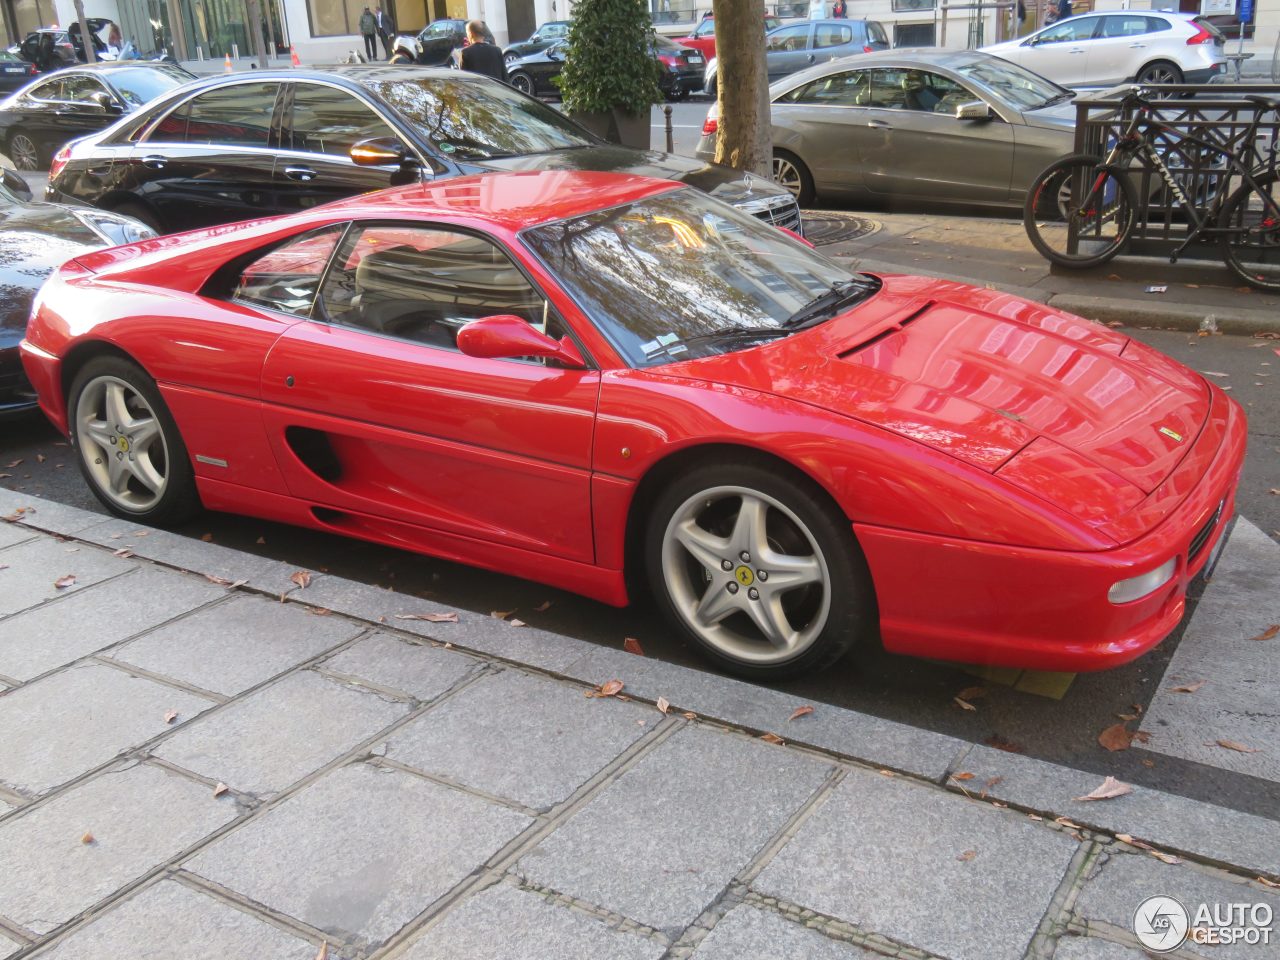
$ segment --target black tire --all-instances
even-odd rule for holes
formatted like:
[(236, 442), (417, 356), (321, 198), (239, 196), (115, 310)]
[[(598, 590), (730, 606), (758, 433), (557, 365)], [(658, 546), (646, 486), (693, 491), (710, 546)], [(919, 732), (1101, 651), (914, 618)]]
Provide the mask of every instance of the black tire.
[[(671, 624), (717, 666), (747, 679), (772, 681), (828, 666), (844, 655), (854, 643), (874, 634), (877, 618), (874, 592), (867, 566), (847, 519), (818, 485), (788, 467), (753, 461), (705, 464), (681, 475), (655, 498), (645, 533), (645, 567), (655, 601)], [(683, 540), (692, 525), (715, 546), (703, 552), (707, 563), (697, 560)], [(771, 643), (757, 617), (775, 626), (779, 639)], [(739, 549), (753, 542), (768, 545), (753, 557)], [(784, 587), (804, 569), (809, 580)], [(696, 623), (696, 611), (705, 611), (714, 621)], [(766, 531), (753, 540), (752, 531)]]
[(1256, 178), (1257, 191), (1246, 185), (1237, 190), (1227, 201), (1219, 220), (1219, 227), (1240, 231), (1234, 235), (1222, 233), (1220, 242), (1224, 261), (1231, 270), (1247, 284), (1267, 291), (1280, 291), (1280, 218), (1272, 216), (1263, 203), (1263, 195), (1280, 206), (1280, 175), (1265, 174)]
[(508, 75), (508, 81), (511, 86), (518, 91), (527, 94), (531, 96), (535, 95), (535, 85), (531, 76), (523, 71), (516, 71)]
[(791, 191), (801, 207), (811, 206), (816, 196), (815, 185), (811, 174), (806, 165), (794, 153), (776, 148), (773, 152), (773, 180)]
[[(67, 404), (70, 438), (81, 472), (93, 493), (111, 513), (124, 518), (160, 526), (173, 526), (190, 518), (201, 509), (190, 458), (179, 431), (154, 381), (133, 361), (114, 355), (91, 359), (77, 373), (68, 392)], [(108, 393), (118, 386), (129, 423), (116, 423)], [(119, 463), (134, 462), (116, 472), (128, 474), (120, 491), (111, 491), (112, 456)], [(150, 471), (162, 481), (158, 489), (150, 489), (141, 481), (143, 458)], [(154, 426), (156, 432), (145, 442), (141, 440), (142, 432)]]
[(49, 166), (49, 160), (44, 149), (30, 137), (26, 134), (21, 132), (14, 132), (10, 136), (6, 146), (6, 152), (16, 169), (28, 171), (47, 170)]
[[(1105, 166), (1097, 157), (1080, 154), (1066, 157), (1050, 165), (1033, 180), (1024, 205), (1024, 225), (1031, 243), (1049, 261), (1062, 267), (1085, 268), (1105, 264), (1120, 251), (1132, 233), (1137, 213), (1136, 191), (1127, 174), (1121, 168)], [(1073, 194), (1088, 200), (1090, 204), (1082, 215), (1072, 201)], [(1077, 236), (1077, 249), (1071, 251), (1068, 233), (1073, 223)], [(1099, 185), (1094, 183), (1100, 175), (1103, 179)]]
[(158, 218), (150, 208), (138, 202), (126, 201), (113, 207), (112, 212), (125, 216), (131, 217), (141, 222), (159, 234), (163, 234), (167, 232), (160, 223)]
[(1169, 61), (1159, 60), (1146, 65), (1139, 71), (1136, 77), (1136, 82), (1140, 84), (1180, 84), (1184, 82), (1184, 74), (1177, 65)]

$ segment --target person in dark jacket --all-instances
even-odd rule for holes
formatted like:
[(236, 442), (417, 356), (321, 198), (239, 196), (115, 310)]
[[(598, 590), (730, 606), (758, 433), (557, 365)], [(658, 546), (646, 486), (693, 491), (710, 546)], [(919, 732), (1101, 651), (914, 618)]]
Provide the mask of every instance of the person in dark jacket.
[(1067, 19), (1072, 16), (1072, 4), (1071, 0), (1059, 0), (1057, 8), (1057, 16), (1055, 22)]
[(366, 60), (373, 61), (377, 59), (377, 42), (376, 38), (377, 30), (376, 18), (369, 7), (365, 6), (359, 20), (359, 27), (365, 47)]
[(389, 58), (391, 54), (392, 40), (395, 34), (395, 25), (389, 14), (385, 12), (380, 4), (376, 7), (375, 18), (375, 24), (377, 33), (381, 40), (385, 57)]
[(843, 19), (848, 17), (847, 3), (843, 0), (836, 0), (832, 7), (831, 14), (832, 18), (838, 18)]
[(505, 83), (507, 79), (502, 50), (495, 44), (486, 42), (484, 38), (487, 32), (485, 24), (478, 20), (471, 20), (466, 25), (468, 44), (460, 51), (460, 63), (461, 69), (486, 75)]

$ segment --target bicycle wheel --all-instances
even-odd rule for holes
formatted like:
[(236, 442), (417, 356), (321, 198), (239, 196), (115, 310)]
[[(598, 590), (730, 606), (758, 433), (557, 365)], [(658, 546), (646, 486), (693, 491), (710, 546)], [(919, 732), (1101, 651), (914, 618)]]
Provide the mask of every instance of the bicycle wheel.
[(1220, 235), (1224, 262), (1246, 283), (1264, 290), (1280, 290), (1280, 217), (1276, 216), (1280, 203), (1280, 175), (1266, 174), (1256, 178), (1256, 187), (1243, 186), (1228, 200), (1219, 220), (1219, 227), (1232, 232)]
[(1098, 158), (1082, 154), (1069, 156), (1052, 164), (1036, 177), (1028, 193), (1024, 208), (1024, 224), (1031, 243), (1045, 258), (1058, 265), (1073, 268), (1084, 268), (1103, 264), (1116, 255), (1131, 234), (1136, 216), (1136, 194), (1132, 183), (1121, 169), (1105, 166)]

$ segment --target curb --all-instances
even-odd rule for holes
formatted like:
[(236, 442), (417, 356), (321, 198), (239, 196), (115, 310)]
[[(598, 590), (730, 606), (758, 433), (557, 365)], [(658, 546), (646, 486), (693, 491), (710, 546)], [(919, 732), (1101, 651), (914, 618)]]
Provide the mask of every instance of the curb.
[[(314, 573), (305, 589), (290, 579), (294, 566), (0, 488), (0, 514), (22, 511), (9, 523), (109, 550), (120, 548), (123, 534), (132, 533), (130, 548), (136, 558), (205, 577), (229, 587), (350, 617), (378, 630), (449, 644), (461, 651), (541, 672), (588, 688), (619, 678), (632, 699), (654, 704), (663, 697), (677, 714), (690, 710), (700, 719), (757, 734), (783, 735), (790, 746), (813, 749), (838, 761), (857, 763), (891, 776), (904, 774), (968, 799), (1000, 804), (1109, 835), (1125, 834), (1208, 864), (1247, 874), (1280, 878), (1280, 822), (1145, 787), (1107, 803), (1073, 803), (1098, 785), (1099, 776), (824, 703), (794, 723), (788, 719), (798, 707), (814, 705), (786, 693), (481, 615), (326, 574)], [(424, 614), (456, 612), (457, 623), (428, 622)], [(231, 580), (227, 573), (251, 568), (250, 580)], [(965, 781), (983, 785), (980, 797), (964, 787)]]
[(1218, 330), (1223, 333), (1250, 336), (1270, 332), (1280, 333), (1280, 318), (1271, 310), (1231, 307), (1223, 309), (1205, 305), (1165, 304), (1142, 300), (1110, 298), (1058, 292), (1047, 299), (1048, 305), (1102, 323), (1118, 322), (1131, 326), (1146, 326), (1190, 332), (1196, 332), (1206, 317), (1214, 316)]

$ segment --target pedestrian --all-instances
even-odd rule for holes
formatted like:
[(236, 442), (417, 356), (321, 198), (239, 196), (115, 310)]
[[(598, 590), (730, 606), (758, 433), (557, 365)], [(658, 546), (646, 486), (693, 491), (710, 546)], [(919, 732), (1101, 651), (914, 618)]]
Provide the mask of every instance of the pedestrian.
[(1055, 22), (1059, 22), (1072, 16), (1072, 5), (1071, 0), (1058, 0), (1057, 17)]
[(389, 14), (384, 11), (380, 3), (376, 8), (375, 19), (375, 25), (377, 33), (381, 40), (384, 52), (384, 58), (389, 59), (391, 55), (391, 42), (395, 32), (395, 25)]
[(831, 10), (831, 14), (832, 18), (844, 19), (848, 18), (848, 10), (846, 0), (835, 0)]
[(487, 28), (481, 20), (470, 20), (466, 25), (467, 44), (460, 52), (460, 63), (461, 69), (486, 75), (505, 83), (507, 79), (502, 51), (494, 44), (486, 41)]
[(359, 28), (364, 42), (366, 59), (370, 61), (377, 60), (377, 43), (376, 39), (377, 29), (377, 21), (369, 6), (365, 6), (359, 20)]

